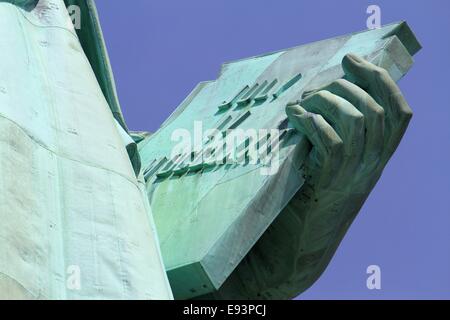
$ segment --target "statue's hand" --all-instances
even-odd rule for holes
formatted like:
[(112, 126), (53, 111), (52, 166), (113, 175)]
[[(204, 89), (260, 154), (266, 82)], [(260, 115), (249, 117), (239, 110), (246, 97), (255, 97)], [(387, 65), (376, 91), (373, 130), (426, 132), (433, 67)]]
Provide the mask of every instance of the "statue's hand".
[(387, 71), (353, 55), (347, 55), (342, 62), (346, 80), (337, 80), (322, 88), (306, 93), (302, 101), (287, 105), (286, 110), (290, 123), (311, 141), (312, 148), (304, 164), (305, 183), (255, 245), (220, 291), (223, 297), (231, 298), (274, 299), (293, 298), (313, 284), (325, 269), (342, 238), (380, 176), (384, 167), (398, 145), (412, 116), (412, 112), (395, 83)]
[(347, 80), (343, 79), (337, 80), (322, 88), (304, 94), (304, 99), (297, 104), (289, 105), (286, 110), (290, 121), (296, 129), (306, 135), (313, 147), (305, 164), (306, 180), (314, 194), (313, 200), (321, 207), (321, 195), (334, 202), (326, 193), (331, 193), (339, 198), (339, 202), (350, 196), (352, 201), (356, 200), (354, 195), (359, 195), (363, 202), (380, 176), (387, 162), (397, 147), (411, 119), (412, 112), (394, 81), (385, 69), (378, 67), (355, 55), (350, 54), (344, 57), (342, 64)]
[[(379, 178), (387, 162), (397, 147), (411, 119), (412, 112), (396, 84), (386, 71), (354, 55), (346, 55), (342, 63), (346, 76), (322, 88), (306, 93), (300, 102), (288, 105), (286, 109), (289, 120), (295, 128), (306, 136), (313, 146), (304, 166), (306, 181), (299, 194), (283, 213), (286, 218), (270, 228), (284, 230), (284, 234), (292, 234), (292, 242), (289, 250), (280, 247), (279, 254), (285, 257), (295, 252), (291, 271), (279, 271), (283, 274), (289, 273), (282, 284), (266, 280), (266, 290), (276, 297), (283, 298), (295, 296), (311, 285), (324, 270), (343, 236)], [(280, 242), (267, 235), (260, 246)]]

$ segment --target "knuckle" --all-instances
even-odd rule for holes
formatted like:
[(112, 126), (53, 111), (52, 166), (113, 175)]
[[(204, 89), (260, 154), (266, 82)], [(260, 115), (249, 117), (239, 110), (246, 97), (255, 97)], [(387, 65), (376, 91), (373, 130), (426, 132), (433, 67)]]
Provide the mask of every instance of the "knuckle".
[(375, 67), (377, 68), (374, 68), (373, 72), (376, 77), (380, 79), (385, 79), (390, 77), (390, 76), (387, 70), (383, 68), (379, 67)]
[(364, 121), (364, 115), (360, 112), (356, 110), (354, 111), (353, 111), (348, 114), (348, 118), (351, 123), (355, 125), (362, 124)]
[(336, 107), (339, 105), (340, 101), (342, 98), (337, 95), (334, 94), (329, 91), (325, 90), (322, 90), (318, 92), (317, 93), (316, 99), (317, 105), (321, 105), (324, 109), (324, 112), (326, 110), (330, 111), (335, 112)]
[(348, 83), (347, 80), (343, 79), (337, 79), (332, 82), (332, 86), (336, 88), (344, 88), (346, 87)]
[(315, 95), (317, 99), (326, 100), (330, 100), (332, 96), (332, 95), (329, 91), (323, 90), (322, 90), (318, 91), (318, 92), (313, 95)]
[(364, 116), (360, 111), (355, 108), (355, 110), (351, 113), (350, 118), (355, 122), (359, 122), (364, 121)]
[(329, 144), (328, 147), (328, 154), (330, 155), (334, 155), (338, 154), (342, 152), (344, 148), (344, 144), (342, 139), (339, 137), (335, 137), (337, 138), (332, 139)]
[(362, 113), (358, 112), (357, 112), (353, 114), (352, 114), (350, 118), (355, 129), (357, 131), (362, 128), (364, 127), (365, 123), (364, 115)]
[(401, 112), (400, 114), (401, 118), (401, 120), (405, 121), (409, 121), (412, 117), (413, 115), (413, 111), (408, 107), (409, 108), (404, 108)]
[(373, 111), (373, 116), (376, 121), (384, 121), (385, 114), (385, 110), (382, 107), (377, 104), (375, 105), (374, 105), (372, 109)]
[(342, 103), (340, 108), (342, 111), (346, 116), (351, 123), (357, 124), (361, 122), (364, 122), (364, 116), (362, 112), (357, 109), (354, 105), (349, 102), (345, 100), (342, 100), (341, 103)]
[(385, 113), (384, 109), (380, 106), (380, 105), (377, 104), (373, 105), (372, 109), (375, 116), (379, 117), (383, 117)]

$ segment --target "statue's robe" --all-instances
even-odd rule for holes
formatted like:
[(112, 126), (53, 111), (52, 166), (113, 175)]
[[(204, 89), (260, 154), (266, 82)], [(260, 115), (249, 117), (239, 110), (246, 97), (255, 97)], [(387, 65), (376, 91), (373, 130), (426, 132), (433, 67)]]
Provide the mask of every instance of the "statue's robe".
[[(50, 0), (8, 0), (0, 3), (0, 298), (14, 299), (27, 298), (56, 299), (167, 299), (173, 297), (166, 278), (147, 198), (143, 190), (144, 184), (133, 142), (129, 137), (120, 113), (107, 57), (92, 1)], [(78, 3), (82, 10), (81, 30), (76, 33), (65, 5)], [(88, 41), (91, 36), (99, 37), (96, 42)]]

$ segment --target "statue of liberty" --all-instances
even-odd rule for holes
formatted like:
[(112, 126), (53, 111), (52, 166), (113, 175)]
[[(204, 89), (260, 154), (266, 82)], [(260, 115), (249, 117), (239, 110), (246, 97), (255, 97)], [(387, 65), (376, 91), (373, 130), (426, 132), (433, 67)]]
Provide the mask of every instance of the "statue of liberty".
[[(169, 282), (157, 233), (164, 233), (165, 223), (155, 224), (151, 210), (152, 195), (157, 195), (149, 184), (148, 174), (151, 166), (143, 155), (149, 135), (130, 132), (122, 115), (107, 53), (93, 0), (10, 0), (0, 2), (0, 299), (171, 299), (175, 297), (197, 297), (207, 293), (214, 298), (291, 298), (308, 288), (324, 270), (349, 226), (377, 181), (407, 128), (412, 112), (392, 78), (394, 73), (353, 54), (347, 54), (339, 64), (346, 76), (328, 83), (317, 82), (310, 92), (298, 92), (297, 99), (289, 99), (281, 113), (288, 120), (291, 130), (307, 138), (295, 150), (305, 150), (301, 186), (284, 206), (277, 217), (242, 254), (214, 291), (206, 288), (200, 295), (182, 277)], [(247, 102), (266, 92), (271, 95), (267, 81), (244, 96)], [(81, 15), (81, 28), (75, 28), (69, 13), (75, 7)], [(293, 83), (288, 82), (272, 95), (276, 100), (286, 90), (295, 90)], [(188, 296), (175, 294), (180, 286), (190, 290)], [(241, 96), (220, 110), (240, 103)], [(411, 55), (419, 49), (410, 49), (413, 45), (405, 45)], [(160, 183), (164, 174), (154, 178)]]

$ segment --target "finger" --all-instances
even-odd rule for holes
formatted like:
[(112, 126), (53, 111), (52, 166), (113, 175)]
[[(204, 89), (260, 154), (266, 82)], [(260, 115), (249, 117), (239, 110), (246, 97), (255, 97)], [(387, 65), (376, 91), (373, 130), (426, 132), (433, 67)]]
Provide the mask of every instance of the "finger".
[(317, 90), (303, 93), (305, 98), (318, 91), (325, 90), (343, 98), (349, 102), (361, 112), (364, 116), (365, 134), (365, 140), (363, 160), (364, 163), (372, 163), (379, 159), (384, 143), (384, 109), (365, 91), (356, 85), (344, 79), (339, 79)]
[(343, 58), (342, 65), (348, 79), (364, 89), (375, 99), (375, 101), (385, 109), (385, 151), (388, 157), (394, 152), (404, 133), (412, 116), (412, 111), (408, 105), (397, 85), (386, 70), (375, 65), (353, 54), (348, 54)]
[(296, 129), (307, 137), (313, 147), (309, 156), (308, 163), (313, 169), (319, 170), (322, 183), (328, 184), (330, 180), (338, 170), (342, 163), (343, 149), (343, 141), (332, 127), (325, 120), (321, 115), (306, 111), (303, 107), (298, 104), (291, 104), (286, 107), (286, 112), (289, 120)]
[(322, 115), (328, 123), (332, 126), (343, 141), (346, 160), (352, 163), (360, 162), (364, 146), (364, 119), (362, 113), (355, 108), (352, 104), (343, 98), (326, 91), (322, 90), (308, 97), (301, 102), (302, 106), (308, 111)]

